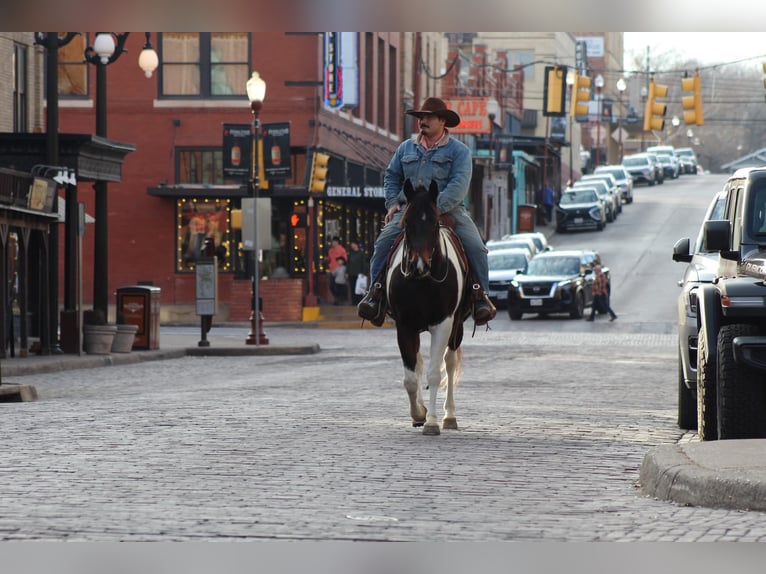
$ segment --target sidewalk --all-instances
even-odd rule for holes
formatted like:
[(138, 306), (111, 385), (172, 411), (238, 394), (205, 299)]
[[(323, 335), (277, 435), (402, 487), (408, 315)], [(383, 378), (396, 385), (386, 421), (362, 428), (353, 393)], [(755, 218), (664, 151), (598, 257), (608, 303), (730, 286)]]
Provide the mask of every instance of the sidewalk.
[[(236, 327), (242, 330), (241, 342), (235, 343), (230, 337), (222, 338), (217, 336), (215, 325), (205, 337), (211, 346), (198, 346), (201, 339), (201, 332), (194, 332), (191, 325), (160, 326), (159, 349), (147, 350), (134, 350), (128, 353), (114, 353), (105, 355), (73, 354), (59, 354), (45, 355), (31, 354), (26, 357), (8, 357), (0, 360), (0, 402), (13, 389), (4, 389), (7, 385), (5, 378), (75, 369), (93, 368), (158, 360), (180, 358), (188, 355), (201, 356), (207, 355), (228, 356), (255, 355), (288, 355), (317, 353), (321, 350), (317, 343), (299, 344), (293, 341), (280, 341), (279, 335), (275, 338), (272, 334), (279, 331), (280, 324), (263, 324), (264, 332), (269, 340), (269, 344), (251, 345), (244, 344), (250, 329), (248, 323), (234, 323), (217, 326), (221, 327)], [(306, 327), (316, 326), (307, 322)]]

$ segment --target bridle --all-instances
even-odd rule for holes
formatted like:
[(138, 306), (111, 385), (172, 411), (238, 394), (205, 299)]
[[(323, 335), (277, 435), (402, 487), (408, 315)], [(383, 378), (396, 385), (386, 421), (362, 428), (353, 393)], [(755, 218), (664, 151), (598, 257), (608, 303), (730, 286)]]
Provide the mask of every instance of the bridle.
[[(427, 257), (423, 257), (421, 253), (416, 256), (425, 263), (426, 270), (422, 275), (414, 276), (412, 270), (412, 258), (407, 256), (412, 252), (408, 239), (407, 228), (407, 219), (413, 204), (409, 204), (403, 213), (401, 223), (404, 228), (404, 237), (402, 243), (402, 249), (403, 255), (400, 262), (400, 272), (402, 276), (406, 278), (429, 279), (433, 282), (439, 284), (445, 282), (449, 274), (449, 267), (447, 257), (447, 248), (446, 241), (440, 230), (442, 225), (437, 222), (436, 231), (436, 240)], [(444, 273), (442, 277), (438, 278), (433, 276), (432, 271), (432, 263), (436, 254), (441, 254), (444, 262)], [(441, 244), (441, 249), (437, 251), (440, 242)]]

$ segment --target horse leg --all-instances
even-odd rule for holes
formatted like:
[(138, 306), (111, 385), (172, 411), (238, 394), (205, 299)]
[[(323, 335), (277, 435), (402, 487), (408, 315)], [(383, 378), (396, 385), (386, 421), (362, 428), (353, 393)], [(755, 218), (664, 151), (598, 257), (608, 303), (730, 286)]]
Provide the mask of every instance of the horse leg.
[(403, 384), (407, 392), (410, 404), (410, 414), (412, 418), (412, 426), (417, 427), (422, 426), (426, 419), (426, 409), (422, 399), (421, 385), (423, 366), (420, 351), (420, 338), (418, 333), (404, 333), (398, 330), (397, 337), (404, 367), (404, 373)]
[(430, 330), (431, 334), (431, 342), (429, 363), (427, 374), (427, 378), (429, 389), (429, 399), (428, 412), (423, 431), (424, 434), (432, 435), (436, 435), (440, 434), (440, 429), (436, 414), (436, 402), (438, 390), (447, 377), (445, 370), (445, 351), (447, 347), (450, 328), (450, 322), (445, 321)]
[(442, 421), (443, 428), (446, 430), (458, 430), (458, 427), (455, 415), (454, 398), (454, 389), (458, 380), (460, 364), (460, 359), (459, 350), (449, 348), (446, 353), (445, 360), (447, 372), (447, 377), (446, 396), (444, 404), (445, 415)]

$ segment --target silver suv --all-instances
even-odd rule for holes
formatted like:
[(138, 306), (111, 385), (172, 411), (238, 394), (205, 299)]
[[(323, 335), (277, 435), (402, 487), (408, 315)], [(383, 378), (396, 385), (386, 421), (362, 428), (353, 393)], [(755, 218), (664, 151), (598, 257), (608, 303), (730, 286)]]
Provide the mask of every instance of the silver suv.
[(688, 263), (683, 278), (677, 282), (682, 290), (677, 302), (678, 356), (678, 427), (685, 429), (697, 429), (698, 422), (697, 409), (697, 362), (698, 340), (697, 311), (697, 293), (701, 284), (711, 282), (717, 274), (719, 261), (718, 252), (708, 252), (703, 244), (703, 229), (705, 221), (722, 219), (724, 211), (726, 192), (722, 191), (717, 193), (707, 208), (700, 231), (693, 246), (688, 238), (682, 238), (674, 245), (672, 257), (674, 261)]

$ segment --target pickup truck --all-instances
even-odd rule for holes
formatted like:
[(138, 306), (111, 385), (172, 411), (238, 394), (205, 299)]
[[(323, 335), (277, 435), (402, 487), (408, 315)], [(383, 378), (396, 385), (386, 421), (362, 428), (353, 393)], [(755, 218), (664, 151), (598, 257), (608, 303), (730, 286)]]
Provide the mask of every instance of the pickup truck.
[(766, 167), (738, 169), (729, 179), (724, 189), (727, 195), (723, 219), (706, 221), (703, 228), (704, 241), (708, 250), (718, 253), (718, 268), (711, 283), (701, 285), (698, 292), (697, 326), (698, 330), (697, 376), (698, 432), (701, 440), (753, 438), (766, 438)]

